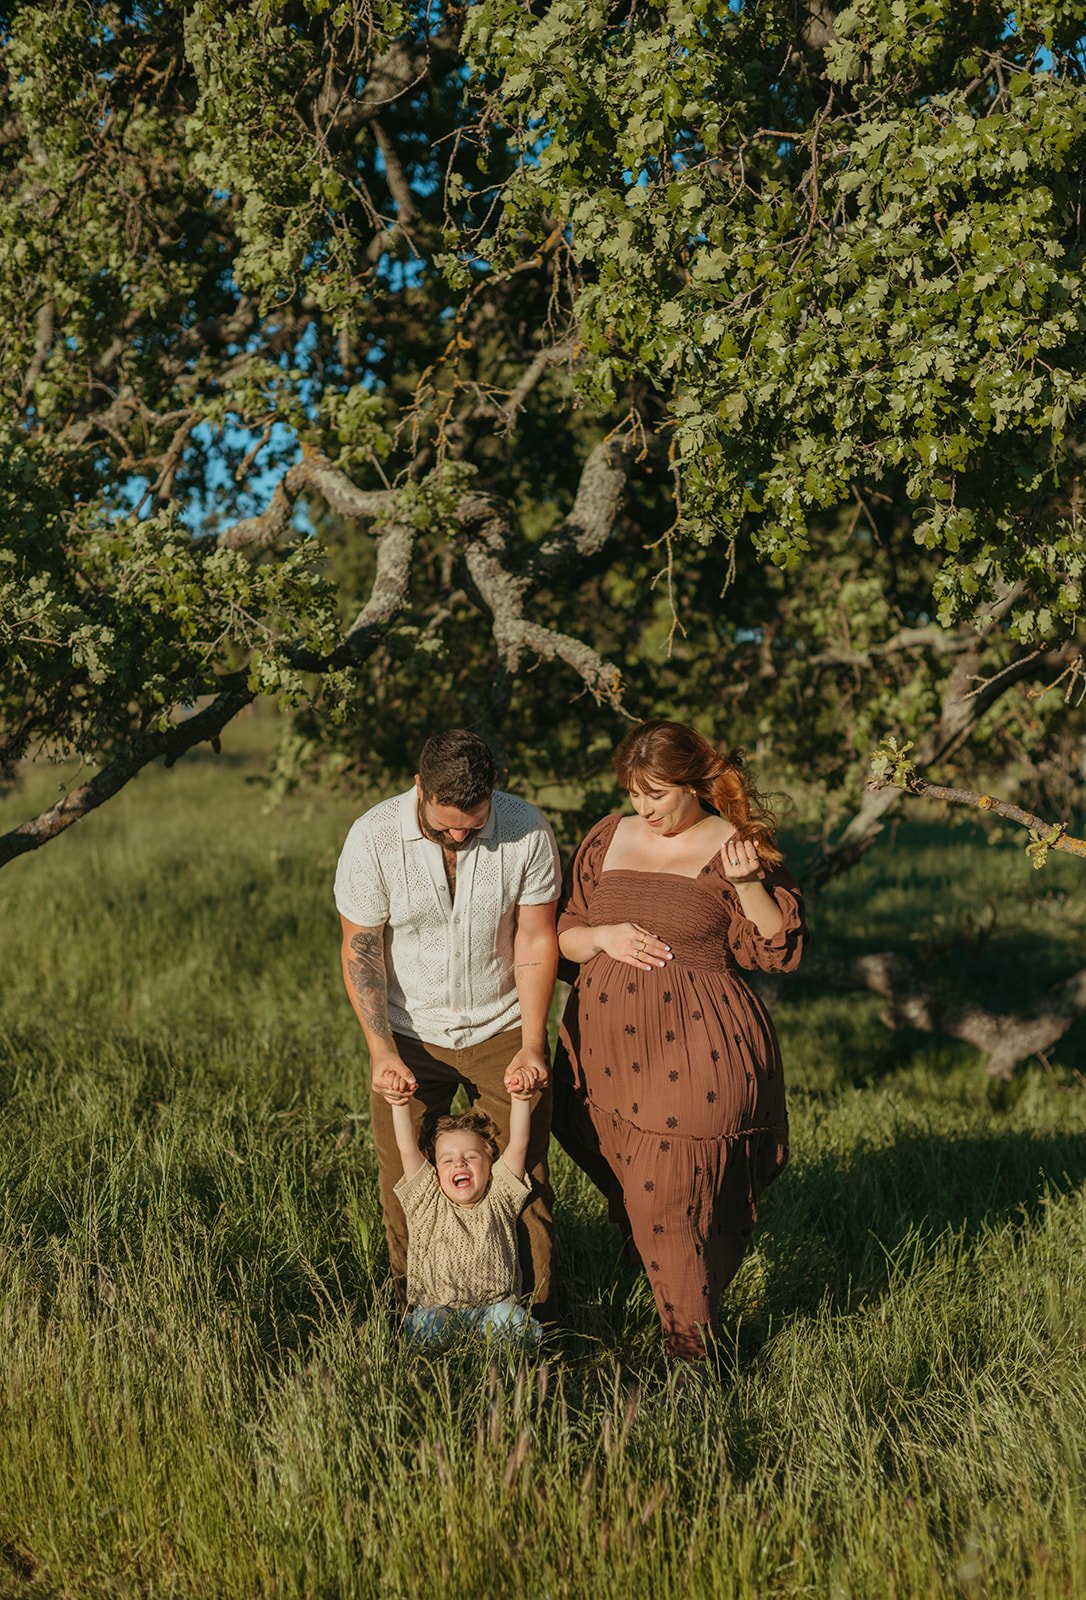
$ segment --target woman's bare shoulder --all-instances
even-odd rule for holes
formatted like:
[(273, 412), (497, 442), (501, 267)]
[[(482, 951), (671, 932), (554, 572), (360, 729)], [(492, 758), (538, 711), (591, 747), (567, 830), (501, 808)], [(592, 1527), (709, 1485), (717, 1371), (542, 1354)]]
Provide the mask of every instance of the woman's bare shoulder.
[(701, 825), (701, 837), (713, 847), (719, 847), (733, 837), (737, 831), (734, 823), (724, 817), (718, 815), (705, 818)]

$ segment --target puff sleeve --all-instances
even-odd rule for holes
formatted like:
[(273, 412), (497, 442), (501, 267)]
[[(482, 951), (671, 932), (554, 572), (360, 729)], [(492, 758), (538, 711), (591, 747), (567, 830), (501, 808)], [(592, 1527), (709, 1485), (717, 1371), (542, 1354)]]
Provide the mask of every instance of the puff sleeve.
[(794, 877), (781, 865), (768, 874), (762, 883), (780, 909), (783, 919), (782, 927), (768, 939), (764, 938), (754, 923), (743, 914), (738, 894), (724, 878), (731, 914), (727, 936), (728, 944), (738, 964), (747, 970), (759, 970), (769, 973), (793, 972), (800, 964), (809, 936), (804, 916), (802, 893)]
[(603, 819), (590, 830), (578, 848), (563, 877), (562, 890), (559, 901), (557, 929), (559, 934), (569, 928), (592, 925), (590, 905), (610, 839), (619, 819), (616, 814)]

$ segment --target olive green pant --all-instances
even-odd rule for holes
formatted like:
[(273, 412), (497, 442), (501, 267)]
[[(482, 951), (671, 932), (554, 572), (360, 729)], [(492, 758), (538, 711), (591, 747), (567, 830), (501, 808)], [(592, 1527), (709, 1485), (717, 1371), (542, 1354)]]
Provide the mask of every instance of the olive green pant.
[[(498, 1144), (503, 1150), (509, 1138), (510, 1097), (502, 1081), (510, 1062), (522, 1045), (519, 1027), (464, 1048), (446, 1048), (399, 1035), (393, 1035), (401, 1058), (417, 1079), (417, 1090), (409, 1103), (416, 1137), (425, 1117), (448, 1114), (458, 1087), (464, 1086), (471, 1107), (488, 1115), (498, 1130)], [(526, 1173), (533, 1191), (517, 1225), (523, 1294), (532, 1299), (536, 1316), (546, 1319), (551, 1315), (553, 1236), (553, 1195), (546, 1167), (551, 1118), (551, 1090), (549, 1084), (533, 1097)], [(371, 1119), (378, 1163), (380, 1195), (393, 1280), (401, 1300), (405, 1296), (407, 1252), (407, 1223), (393, 1188), (403, 1173), (389, 1106), (383, 1096), (371, 1093)]]

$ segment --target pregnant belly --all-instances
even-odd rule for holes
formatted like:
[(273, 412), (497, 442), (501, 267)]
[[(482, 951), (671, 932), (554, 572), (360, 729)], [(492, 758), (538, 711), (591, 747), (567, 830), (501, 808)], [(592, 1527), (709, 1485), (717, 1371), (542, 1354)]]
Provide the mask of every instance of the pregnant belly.
[(674, 963), (646, 974), (605, 957), (596, 959), (582, 975), (580, 994), (571, 998), (570, 1052), (579, 1057), (585, 1086), (595, 1105), (647, 1130), (696, 1137), (730, 1137), (775, 1122), (784, 1111), (778, 1109), (779, 1049), (766, 1011), (744, 982), (730, 971), (689, 968)]

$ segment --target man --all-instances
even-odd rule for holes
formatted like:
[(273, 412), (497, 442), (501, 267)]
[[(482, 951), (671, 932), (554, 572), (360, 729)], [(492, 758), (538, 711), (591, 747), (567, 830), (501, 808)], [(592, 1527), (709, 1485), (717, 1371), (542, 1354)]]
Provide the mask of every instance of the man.
[(544, 1318), (550, 1308), (554, 1202), (546, 1165), (550, 1118), (546, 1023), (558, 965), (554, 910), (561, 882), (554, 833), (537, 807), (494, 788), (494, 760), (486, 744), (469, 730), (455, 729), (430, 737), (422, 751), (413, 789), (378, 804), (352, 825), (339, 861), (334, 892), (342, 924), (342, 968), (347, 993), (366, 1037), (371, 1063), (371, 1113), (391, 1269), (401, 1292), (406, 1277), (407, 1227), (394, 1187), (402, 1172), (389, 1105), (381, 1091), (406, 1079), (416, 1134), (425, 1114), (447, 1114), (458, 1087), (464, 1085), (470, 1102), (495, 1122), (503, 1148), (509, 1137), (509, 1080), (520, 1067), (535, 1066), (542, 1088), (533, 1104), (527, 1170), (534, 1192), (521, 1217), (519, 1236), (523, 1284)]

